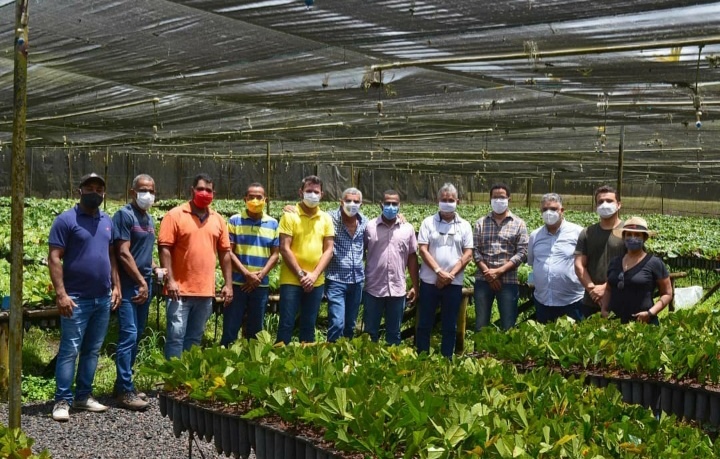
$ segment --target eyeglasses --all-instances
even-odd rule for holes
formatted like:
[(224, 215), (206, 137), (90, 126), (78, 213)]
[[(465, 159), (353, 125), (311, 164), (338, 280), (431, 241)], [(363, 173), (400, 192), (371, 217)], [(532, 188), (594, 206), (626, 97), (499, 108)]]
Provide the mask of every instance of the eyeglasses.
[(399, 203), (391, 202), (383, 202), (383, 204), (384, 206), (399, 207)]
[(618, 290), (623, 290), (624, 288), (624, 272), (621, 272), (618, 276), (618, 282), (617, 286)]

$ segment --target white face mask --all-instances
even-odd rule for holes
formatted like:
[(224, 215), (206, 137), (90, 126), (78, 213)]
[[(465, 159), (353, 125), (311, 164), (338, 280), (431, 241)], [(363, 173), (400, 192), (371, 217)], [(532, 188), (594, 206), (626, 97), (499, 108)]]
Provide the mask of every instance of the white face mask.
[(457, 204), (456, 202), (439, 202), (439, 211), (445, 213), (451, 213), (455, 212)]
[(136, 192), (136, 203), (139, 208), (143, 210), (148, 210), (153, 204), (155, 200), (155, 195), (149, 192)]
[(542, 213), (542, 218), (545, 224), (551, 226), (557, 223), (560, 219), (560, 213), (556, 211), (552, 210), (546, 210), (546, 211)]
[(306, 206), (310, 208), (314, 208), (318, 206), (320, 202), (320, 194), (317, 194), (309, 192), (305, 192), (303, 196), (303, 202)]
[(508, 209), (509, 199), (505, 198), (501, 198), (499, 199), (491, 199), (491, 206), (494, 213), (498, 214), (502, 214)]
[(597, 207), (597, 211), (598, 215), (602, 218), (609, 218), (613, 216), (617, 212), (618, 208), (617, 209), (617, 204), (605, 202), (601, 204)]
[(349, 202), (345, 202), (344, 201), (343, 206), (344, 211), (348, 216), (353, 217), (358, 214), (360, 208), (360, 204), (359, 203)]

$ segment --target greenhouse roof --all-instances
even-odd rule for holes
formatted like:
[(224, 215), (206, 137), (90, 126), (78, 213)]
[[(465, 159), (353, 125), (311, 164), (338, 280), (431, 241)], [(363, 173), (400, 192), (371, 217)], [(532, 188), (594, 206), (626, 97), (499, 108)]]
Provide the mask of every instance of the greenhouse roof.
[[(720, 123), (716, 122), (720, 105), (720, 2), (676, 0), (510, 0), (502, 2), (481, 0), (363, 0), (150, 0), (134, 1), (104, 0), (36, 0), (29, 2), (28, 147), (62, 146), (193, 154), (223, 154), (282, 155), (290, 161), (333, 162), (359, 167), (438, 171), (454, 174), (494, 174), (533, 178), (554, 171), (574, 180), (597, 181), (616, 174), (617, 152), (624, 132), (625, 178), (670, 183), (719, 181)], [(4, 53), (0, 66), (3, 116), (0, 139), (5, 145), (12, 139), (14, 0), (0, 0), (0, 23)]]

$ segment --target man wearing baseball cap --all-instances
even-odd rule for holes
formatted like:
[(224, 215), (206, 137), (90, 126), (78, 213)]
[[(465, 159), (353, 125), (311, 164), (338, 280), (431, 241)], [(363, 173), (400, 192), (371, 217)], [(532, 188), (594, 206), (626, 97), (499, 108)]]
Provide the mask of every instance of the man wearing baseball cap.
[[(79, 186), (79, 203), (56, 218), (50, 230), (48, 263), (51, 278), (56, 294), (56, 301), (61, 320), (61, 339), (57, 359), (55, 404), (52, 414), (53, 419), (60, 422), (69, 420), (69, 407), (96, 412), (106, 411), (108, 407), (101, 404), (92, 397), (92, 387), (100, 349), (106, 335), (111, 309), (117, 308), (121, 299), (119, 280), (113, 246), (113, 228), (111, 218), (99, 209), (105, 195), (105, 180), (100, 176), (92, 172), (82, 177)], [(75, 397), (70, 389), (75, 379)], [(74, 370), (77, 362), (77, 379)]]

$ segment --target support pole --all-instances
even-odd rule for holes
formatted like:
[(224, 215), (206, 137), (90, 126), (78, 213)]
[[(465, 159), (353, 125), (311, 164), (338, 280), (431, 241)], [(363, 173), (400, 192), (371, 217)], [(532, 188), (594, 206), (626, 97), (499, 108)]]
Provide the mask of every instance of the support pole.
[[(13, 132), (11, 228), (11, 291), (9, 333), (9, 401), (9, 428), (19, 428), (21, 424), (21, 385), (23, 316), (22, 311), (24, 236), (23, 222), (24, 218), (25, 176), (27, 89), (28, 18), (28, 0), (16, 0), (14, 62), (14, 109)], [(2, 372), (4, 377), (6, 368)]]
[(526, 178), (526, 205), (527, 209), (530, 209), (531, 207), (532, 186), (532, 179), (528, 178), (527, 180)]
[(549, 187), (549, 191), (550, 193), (554, 192), (554, 190), (555, 174), (554, 169), (551, 169)]
[(622, 188), (623, 184), (623, 173), (624, 151), (625, 125), (623, 125), (620, 130), (619, 148), (618, 157), (617, 187), (616, 187), (619, 196), (623, 196), (623, 192)]
[[(108, 174), (109, 152), (109, 147), (106, 147), (106, 151), (104, 165), (104, 170), (103, 177), (107, 184), (108, 181)], [(107, 199), (103, 199), (103, 209), (106, 213), (107, 211)], [(106, 192), (107, 194), (107, 190), (106, 188)]]
[(271, 153), (270, 142), (266, 142), (266, 169), (267, 167), (266, 174), (266, 191), (267, 208), (266, 212), (270, 214), (271, 206), (271, 199), (267, 199), (268, 198), (273, 195), (271, 189), (272, 189), (271, 182), (272, 178), (271, 173)]

